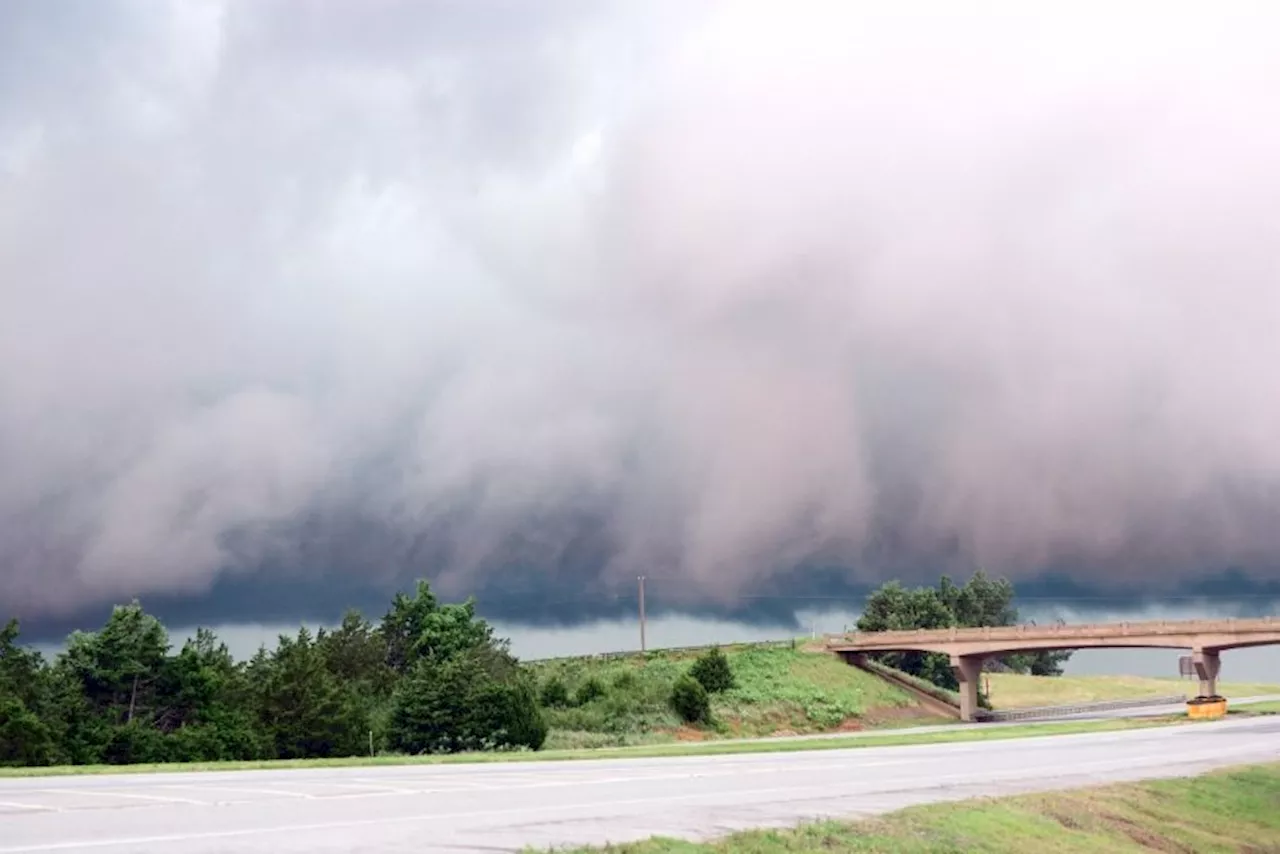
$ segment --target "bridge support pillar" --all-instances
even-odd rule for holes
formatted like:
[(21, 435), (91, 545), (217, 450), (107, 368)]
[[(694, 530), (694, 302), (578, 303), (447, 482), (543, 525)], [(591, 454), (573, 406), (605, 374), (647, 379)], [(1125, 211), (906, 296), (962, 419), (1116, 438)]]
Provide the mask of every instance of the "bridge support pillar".
[(1220, 656), (1217, 650), (1194, 649), (1192, 657), (1192, 663), (1200, 682), (1199, 696), (1204, 697), (1217, 696), (1216, 682), (1220, 669)]
[(985, 655), (951, 655), (951, 665), (959, 684), (960, 708), (961, 721), (972, 722), (978, 709), (978, 696), (980, 676)]

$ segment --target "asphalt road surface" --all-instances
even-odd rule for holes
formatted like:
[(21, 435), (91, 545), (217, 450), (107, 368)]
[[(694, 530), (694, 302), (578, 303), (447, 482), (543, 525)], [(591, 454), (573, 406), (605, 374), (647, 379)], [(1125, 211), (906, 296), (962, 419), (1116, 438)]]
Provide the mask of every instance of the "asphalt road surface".
[(1231, 764), (1280, 760), (1280, 715), (1130, 731), (935, 745), (725, 756), (526, 763), (0, 779), (0, 852), (150, 852), (282, 854), (289, 852), (471, 852), (627, 841), (657, 834), (690, 838), (716, 836), (744, 828), (791, 825), (810, 818), (869, 815), (919, 803), (1195, 773)]

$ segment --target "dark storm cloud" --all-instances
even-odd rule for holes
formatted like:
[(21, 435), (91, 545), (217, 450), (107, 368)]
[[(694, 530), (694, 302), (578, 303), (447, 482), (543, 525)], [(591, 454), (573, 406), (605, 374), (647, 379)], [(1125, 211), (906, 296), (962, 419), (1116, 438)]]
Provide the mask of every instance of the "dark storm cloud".
[(921, 579), (982, 565), (1032, 583), (1052, 569), (1085, 586), (1146, 596), (1179, 591), (1226, 567), (1248, 567), (1250, 584), (1272, 584), (1280, 561), (1280, 414), (1271, 367), (1280, 362), (1280, 167), (1271, 5), (1076, 4), (1060, 13), (997, 2), (960, 12), (925, 2), (876, 11), (850, 3), (472, 2), (19, 2), (0, 5), (0, 608), (48, 625), (134, 594), (195, 617), (312, 615), (344, 597), (359, 605), (424, 574), (452, 595), (481, 594), (501, 616), (556, 621), (613, 613), (641, 572), (680, 580), (663, 606), (747, 616), (785, 610), (773, 590), (858, 591), (891, 574)]

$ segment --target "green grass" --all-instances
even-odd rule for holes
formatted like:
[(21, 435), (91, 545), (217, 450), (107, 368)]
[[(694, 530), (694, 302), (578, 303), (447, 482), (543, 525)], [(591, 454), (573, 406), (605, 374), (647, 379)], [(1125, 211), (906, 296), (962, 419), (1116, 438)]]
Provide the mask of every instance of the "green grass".
[(907, 809), (878, 819), (859, 822), (820, 822), (791, 830), (744, 832), (705, 845), (660, 839), (605, 849), (622, 854), (799, 854), (803, 852), (876, 852), (880, 854), (1021, 854), (1094, 854), (1098, 852), (1252, 852), (1256, 854), (1280, 851), (1280, 764), (1251, 766), (1189, 778), (1002, 799), (988, 799)]
[(1186, 719), (1172, 717), (1048, 723), (992, 728), (977, 726), (937, 732), (898, 732), (801, 739), (746, 741), (722, 740), (691, 743), (674, 743), (615, 748), (561, 749), (532, 752), (498, 752), (419, 756), (350, 757), (329, 759), (250, 761), (141, 765), (0, 768), (0, 777), (35, 777), (39, 776), (261, 770), (275, 770), (299, 768), (395, 766), (507, 762), (578, 761), (604, 759), (793, 752), (983, 741), (1122, 730), (1178, 724)]
[(696, 739), (818, 733), (909, 723), (936, 723), (942, 720), (927, 713), (911, 696), (877, 678), (849, 666), (833, 655), (806, 651), (786, 645), (747, 645), (724, 648), (737, 682), (736, 688), (711, 698), (716, 726), (699, 730), (684, 726), (667, 704), (675, 678), (687, 671), (698, 654), (693, 652), (661, 652), (610, 659), (567, 659), (529, 665), (540, 686), (557, 677), (574, 697), (591, 679), (603, 688), (603, 695), (583, 704), (547, 710), (551, 732), (547, 746), (555, 748), (622, 746)]
[[(1151, 678), (1131, 676), (1066, 676), (1048, 677), (1001, 673), (989, 673), (982, 676), (990, 684), (990, 699), (995, 709), (1012, 709), (1064, 705), (1097, 701), (1132, 699), (1166, 696), (1182, 693), (1193, 696), (1198, 692), (1198, 683), (1174, 678)], [(1280, 693), (1280, 686), (1255, 683), (1219, 682), (1219, 692), (1228, 698), (1274, 694)]]
[(1269, 715), (1280, 714), (1280, 702), (1271, 701), (1273, 702), (1266, 702), (1247, 704), (1238, 704), (1233, 707), (1228, 702), (1228, 711), (1234, 713), (1261, 714)]

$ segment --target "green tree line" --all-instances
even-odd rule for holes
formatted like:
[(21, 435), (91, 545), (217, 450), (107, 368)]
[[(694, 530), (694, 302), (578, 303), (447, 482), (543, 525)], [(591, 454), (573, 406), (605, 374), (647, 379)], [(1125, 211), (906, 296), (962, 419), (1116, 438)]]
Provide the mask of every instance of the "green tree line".
[(336, 629), (281, 636), (273, 650), (261, 647), (249, 661), (237, 662), (212, 632), (204, 628), (175, 651), (162, 623), (136, 603), (117, 607), (99, 632), (75, 632), (53, 662), (19, 644), (19, 624), (12, 620), (0, 630), (0, 765), (100, 764), (335, 757), (386, 751), (412, 753), (541, 747), (548, 733), (533, 688), (508, 646), (475, 611), (474, 603), (441, 604), (424, 580), (411, 595), (399, 594), (377, 625), (352, 610)]
[[(273, 650), (263, 646), (247, 661), (236, 661), (211, 630), (201, 629), (176, 650), (163, 624), (136, 602), (116, 607), (100, 631), (73, 633), (53, 661), (20, 644), (17, 620), (0, 628), (0, 765), (115, 764), (341, 757), (385, 751), (406, 754), (541, 748), (548, 735), (543, 709), (585, 704), (604, 694), (604, 686), (589, 679), (571, 697), (565, 685), (553, 679), (539, 688), (487, 622), (477, 615), (474, 602), (440, 603), (425, 580), (410, 594), (397, 594), (377, 624), (350, 610), (336, 629), (280, 636)], [(938, 586), (909, 589), (894, 581), (871, 594), (857, 628), (866, 630), (1012, 625), (1018, 621), (1012, 584), (977, 573), (961, 587), (944, 576)], [(733, 688), (734, 676), (723, 653), (715, 648), (699, 659), (674, 687), (669, 702), (684, 721), (711, 724), (709, 695)], [(881, 656), (885, 663), (952, 689), (956, 683), (946, 656), (906, 653)], [(1004, 657), (991, 666), (1039, 674), (1059, 674), (1068, 652)]]
[[(996, 627), (1017, 625), (1020, 619), (1018, 610), (1014, 605), (1015, 589), (1007, 579), (992, 579), (979, 569), (962, 587), (944, 575), (937, 586), (908, 588), (895, 581), (884, 584), (867, 599), (863, 613), (856, 625), (860, 631)], [(887, 665), (928, 680), (941, 687), (955, 690), (959, 685), (947, 656), (935, 653), (905, 652), (872, 656)], [(1046, 676), (1060, 676), (1071, 652), (1055, 650), (990, 658), (984, 665), (986, 669)]]

